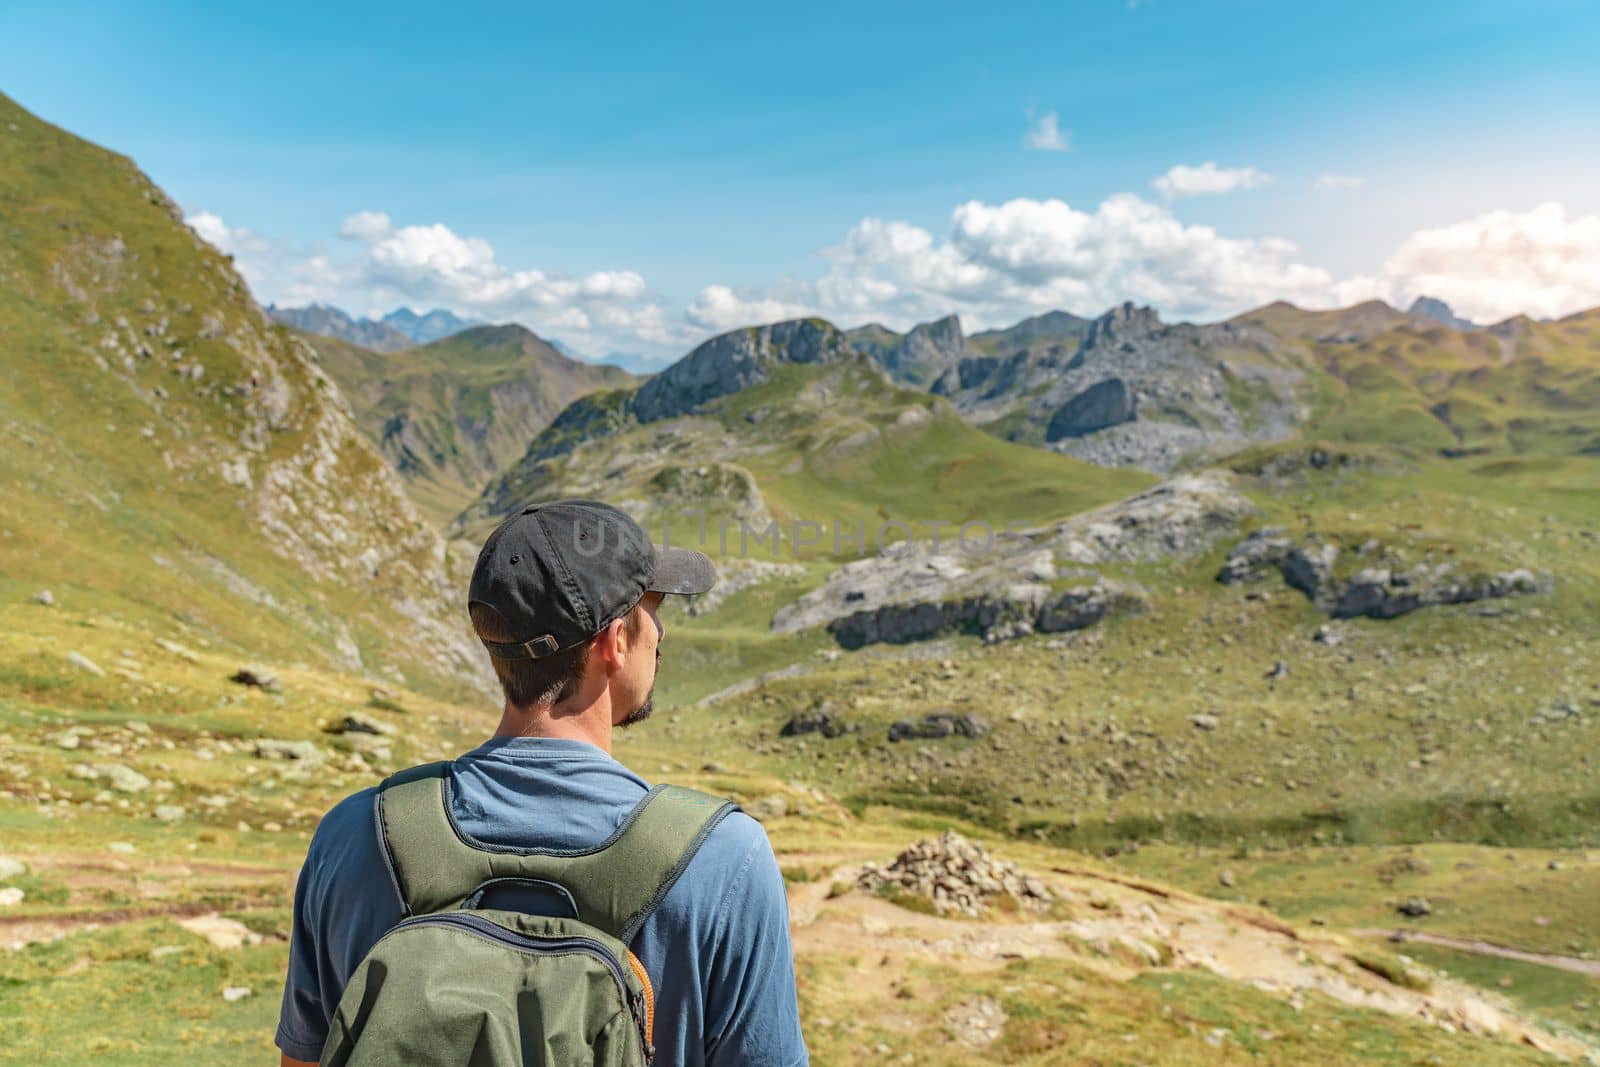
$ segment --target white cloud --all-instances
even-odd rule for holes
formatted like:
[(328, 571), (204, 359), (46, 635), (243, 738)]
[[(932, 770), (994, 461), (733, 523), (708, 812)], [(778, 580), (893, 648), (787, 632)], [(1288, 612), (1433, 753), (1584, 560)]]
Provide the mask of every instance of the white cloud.
[(1420, 230), (1408, 237), (1385, 261), (1377, 275), (1352, 278), (1336, 287), (1340, 303), (1374, 296), (1404, 307), (1421, 294), (1446, 300), (1459, 315), (1476, 322), (1494, 322), (1520, 313), (1536, 317), (1559, 317), (1600, 304), (1600, 213), (1570, 218), (1563, 204), (1545, 203), (1525, 212), (1493, 211), (1450, 225)]
[(1056, 307), (1091, 315), (1124, 300), (1153, 304), (1169, 314), (1194, 318), (1220, 317), (1281, 297), (1307, 304), (1329, 303), (1334, 280), (1327, 271), (1297, 261), (1295, 245), (1278, 238), (1256, 240), (1225, 238), (1209, 227), (1182, 224), (1164, 207), (1131, 194), (1111, 196), (1092, 211), (1079, 210), (1060, 200), (1016, 199), (996, 205), (974, 200), (956, 207), (945, 240), (911, 223), (868, 218), (855, 225), (841, 244), (826, 251), (831, 269), (815, 284), (816, 302), (821, 312), (850, 324), (876, 319), (898, 328), (956, 311), (971, 329), (1001, 325)]
[(349, 216), (340, 227), (339, 236), (351, 239), (370, 241), (379, 239), (392, 231), (392, 221), (385, 212), (363, 211)]
[(1313, 191), (1320, 192), (1361, 188), (1365, 184), (1362, 177), (1331, 172), (1322, 172), (1314, 181), (1312, 186)]
[(284, 244), (227, 224), (212, 211), (191, 211), (186, 219), (201, 237), (230, 255), (258, 298), (290, 306), (316, 302), (334, 304), (356, 315), (380, 315), (398, 306), (443, 307), (468, 317), (522, 323), (538, 331), (551, 333), (580, 351), (597, 353), (678, 350), (697, 333), (669, 315), (641, 273), (626, 269), (601, 270), (578, 276), (537, 269), (513, 269), (500, 262), (491, 243), (483, 238), (459, 235), (443, 224), (397, 226), (385, 212), (361, 211), (346, 218), (336, 233), (345, 240), (332, 252), (313, 246)]
[(680, 355), (713, 332), (816, 313), (848, 326), (876, 320), (899, 329), (954, 313), (972, 330), (1001, 326), (1053, 308), (1091, 316), (1125, 300), (1156, 306), (1167, 318), (1210, 321), (1282, 298), (1307, 307), (1330, 307), (1378, 297), (1401, 307), (1422, 294), (1440, 297), (1473, 321), (1494, 321), (1516, 313), (1555, 317), (1600, 304), (1600, 215), (1571, 216), (1557, 203), (1524, 212), (1498, 211), (1412, 234), (1370, 273), (1337, 279), (1281, 237), (1239, 238), (1180, 220), (1160, 201), (1125, 192), (1083, 209), (1058, 199), (973, 200), (954, 207), (941, 233), (895, 218), (864, 217), (821, 254), (824, 266), (816, 277), (759, 285), (707, 285), (686, 306), (668, 304), (638, 271), (618, 268), (578, 275), (504, 265), (487, 239), (457, 234), (444, 224), (398, 225), (380, 212), (361, 212), (346, 219), (331, 247), (291, 245), (231, 225), (210, 211), (192, 211), (187, 219), (198, 235), (230, 254), (259, 297), (287, 304), (329, 302), (357, 314), (380, 314), (400, 305), (448, 308), (467, 317), (523, 323), (588, 353), (633, 352), (636, 364)]
[(1064, 152), (1070, 149), (1070, 133), (1059, 128), (1059, 117), (1055, 111), (1049, 111), (1030, 123), (1024, 138), (1025, 147), (1032, 150)]
[(1217, 195), (1257, 187), (1271, 180), (1271, 176), (1253, 167), (1226, 169), (1220, 168), (1211, 160), (1196, 167), (1179, 164), (1152, 181), (1152, 185), (1168, 199), (1205, 195)]
[(687, 321), (697, 328), (714, 333), (719, 333), (742, 327), (802, 317), (814, 313), (808, 304), (794, 303), (768, 296), (743, 296), (724, 284), (705, 287), (694, 301), (687, 308), (685, 314)]

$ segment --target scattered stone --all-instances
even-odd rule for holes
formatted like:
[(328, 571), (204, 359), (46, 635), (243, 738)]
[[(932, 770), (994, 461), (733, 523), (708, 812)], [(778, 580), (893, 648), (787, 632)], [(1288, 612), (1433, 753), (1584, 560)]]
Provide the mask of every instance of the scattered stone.
[(1022, 874), (1014, 863), (993, 858), (986, 849), (949, 830), (937, 838), (918, 841), (899, 854), (893, 863), (883, 867), (870, 863), (864, 866), (857, 883), (863, 888), (875, 892), (887, 886), (931, 899), (939, 914), (957, 913), (975, 917), (982, 915), (987, 898), (1003, 895), (1032, 908), (1042, 907), (1054, 898), (1040, 880)]
[(1425, 898), (1418, 896), (1409, 896), (1397, 906), (1397, 910), (1405, 916), (1415, 918), (1424, 917), (1432, 914), (1432, 908), (1430, 902)]
[(107, 846), (108, 851), (120, 855), (131, 855), (135, 854), (137, 850), (135, 845), (129, 842), (118, 841), (109, 843)]
[(22, 903), (25, 898), (25, 893), (22, 889), (14, 887), (0, 888), (0, 907), (13, 907)]
[(364, 734), (390, 736), (396, 733), (395, 727), (372, 716), (359, 712), (351, 712), (346, 714), (339, 720), (325, 727), (325, 732), (333, 734), (350, 734), (359, 733)]
[(7, 881), (26, 874), (29, 868), (26, 863), (11, 857), (0, 855), (0, 881)]
[(1223, 869), (1218, 876), (1218, 880), (1220, 885), (1226, 888), (1232, 888), (1236, 886), (1237, 882), (1237, 877), (1231, 869)]
[(1201, 713), (1190, 716), (1189, 721), (1196, 728), (1205, 731), (1215, 731), (1220, 724), (1219, 717), (1210, 714)]
[(996, 1042), (1003, 1032), (1008, 1018), (1000, 1003), (992, 998), (982, 996), (955, 1004), (944, 1012), (942, 1022), (958, 1043), (970, 1048), (981, 1048)]
[(314, 742), (301, 740), (287, 740), (261, 739), (254, 742), (254, 753), (258, 758), (269, 759), (277, 759), (300, 762), (310, 765), (320, 763), (323, 758), (323, 752)]
[(79, 734), (70, 730), (57, 735), (53, 739), (55, 744), (60, 748), (66, 750), (75, 750), (79, 748), (81, 742)]
[(158, 805), (153, 812), (154, 819), (164, 822), (174, 822), (183, 819), (187, 813), (184, 807), (177, 805)]
[(970, 713), (959, 715), (948, 712), (927, 713), (919, 720), (899, 720), (889, 726), (888, 739), (892, 742), (914, 739), (937, 739), (955, 736), (978, 738), (988, 733), (989, 728), (986, 722), (978, 716)]
[(1318, 627), (1313, 636), (1313, 640), (1317, 643), (1326, 645), (1331, 647), (1341, 644), (1344, 636), (1327, 624), (1323, 624)]
[(253, 990), (247, 987), (228, 987), (223, 990), (222, 995), (224, 1000), (231, 1003), (238, 1001), (253, 995)]
[(780, 736), (793, 737), (811, 733), (819, 733), (826, 738), (837, 738), (859, 730), (859, 726), (846, 722), (827, 708), (815, 708), (795, 714), (781, 729)]
[(95, 765), (95, 780), (105, 780), (111, 788), (123, 793), (135, 793), (142, 792), (151, 786), (150, 780), (138, 772), (122, 764), (110, 763)]
[(743, 808), (752, 818), (764, 823), (774, 819), (781, 818), (789, 814), (789, 804), (787, 798), (780, 794), (772, 794), (752, 802)]
[(233, 950), (245, 945), (254, 945), (260, 943), (261, 937), (237, 920), (225, 918), (214, 912), (175, 920), (178, 926), (207, 940), (213, 947), (223, 950)]
[(48, 588), (35, 593), (31, 599), (33, 603), (43, 606), (49, 607), (55, 605), (55, 599), (52, 593)]
[(106, 671), (93, 661), (84, 655), (74, 650), (68, 652), (66, 658), (69, 663), (91, 674), (101, 677), (106, 677)]
[(1289, 668), (1285, 661), (1276, 661), (1273, 666), (1266, 672), (1265, 677), (1270, 680), (1279, 680), (1285, 678), (1289, 675)]
[(238, 669), (229, 678), (236, 683), (269, 691), (275, 691), (279, 689), (279, 683), (276, 675), (266, 668), (250, 666), (245, 666)]

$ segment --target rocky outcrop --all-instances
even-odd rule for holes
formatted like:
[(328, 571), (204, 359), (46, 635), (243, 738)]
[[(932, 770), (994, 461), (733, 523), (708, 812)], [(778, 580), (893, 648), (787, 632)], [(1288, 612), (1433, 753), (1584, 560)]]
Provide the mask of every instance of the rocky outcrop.
[[(1100, 580), (1093, 566), (1117, 562), (1141, 562), (1190, 557), (1235, 532), (1240, 522), (1256, 510), (1234, 487), (1232, 475), (1217, 470), (1175, 478), (1118, 502), (1047, 527), (996, 535), (984, 545), (949, 536), (940, 544), (899, 542), (877, 555), (845, 563), (821, 586), (780, 610), (773, 618), (772, 630), (781, 633), (825, 625), (848, 647), (881, 642), (900, 643), (952, 632), (976, 633), (993, 640), (1034, 632), (1054, 632), (1092, 625), (1107, 615), (1134, 608), (1140, 600), (1137, 590)], [(1081, 581), (1063, 590), (1061, 584), (1074, 578)]]
[(1036, 633), (1058, 632), (1086, 628), (1113, 614), (1142, 610), (1149, 603), (1146, 595), (1134, 585), (1101, 580), (1092, 585), (1052, 593), (1047, 585), (1020, 582), (999, 591), (948, 601), (907, 600), (848, 615), (829, 624), (828, 629), (846, 649), (877, 643), (906, 643), (953, 633), (975, 633), (992, 642)]
[(1420, 565), (1404, 571), (1393, 571), (1386, 568), (1370, 568), (1359, 571), (1326, 598), (1329, 614), (1338, 618), (1365, 616), (1382, 619), (1391, 618), (1425, 607), (1549, 592), (1553, 581), (1525, 569), (1485, 574), (1466, 574), (1449, 564), (1432, 566)]
[[(1395, 551), (1370, 539), (1351, 552), (1316, 534), (1295, 541), (1278, 527), (1254, 532), (1231, 551), (1216, 578), (1224, 584), (1262, 581), (1276, 570), (1288, 585), (1304, 593), (1320, 610), (1334, 618), (1370, 617), (1386, 620), (1426, 607), (1549, 592), (1553, 579), (1522, 568), (1498, 572), (1476, 571), (1453, 559), (1409, 561)], [(1375, 563), (1338, 578), (1337, 563), (1345, 556)]]
[(639, 421), (646, 422), (692, 413), (711, 400), (743, 390), (768, 378), (774, 366), (785, 362), (807, 364), (839, 362), (855, 356), (841, 330), (821, 319), (802, 319), (734, 331), (709, 340), (670, 367), (648, 380), (633, 398), (632, 412)]
[(988, 724), (979, 716), (969, 713), (934, 712), (926, 714), (919, 719), (898, 720), (889, 727), (887, 737), (890, 742), (925, 739), (940, 739), (949, 737), (980, 738), (989, 732)]
[(1098, 382), (1072, 397), (1053, 414), (1046, 429), (1046, 441), (1051, 443), (1070, 437), (1079, 437), (1135, 419), (1138, 411), (1136, 398), (1126, 382), (1119, 378), (1110, 378)]
[(1062, 561), (1089, 565), (1110, 562), (1147, 562), (1190, 557), (1206, 550), (1223, 538), (1233, 535), (1241, 522), (1256, 512), (1255, 505), (1236, 488), (1234, 477), (1222, 470), (1209, 470), (1172, 478), (1115, 503), (1073, 517), (1056, 526), (1049, 541)]

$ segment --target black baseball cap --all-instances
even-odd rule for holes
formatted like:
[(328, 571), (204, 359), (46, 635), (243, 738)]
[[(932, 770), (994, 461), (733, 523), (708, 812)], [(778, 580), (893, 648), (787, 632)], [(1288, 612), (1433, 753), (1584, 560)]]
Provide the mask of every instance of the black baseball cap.
[(708, 556), (692, 549), (654, 546), (638, 523), (618, 508), (594, 500), (559, 500), (530, 506), (505, 520), (487, 538), (476, 561), (469, 588), (469, 602), (483, 604), (499, 613), (522, 639), (509, 644), (478, 637), (494, 658), (536, 660), (584, 642), (629, 611), (646, 592), (697, 594), (710, 590), (717, 577)]

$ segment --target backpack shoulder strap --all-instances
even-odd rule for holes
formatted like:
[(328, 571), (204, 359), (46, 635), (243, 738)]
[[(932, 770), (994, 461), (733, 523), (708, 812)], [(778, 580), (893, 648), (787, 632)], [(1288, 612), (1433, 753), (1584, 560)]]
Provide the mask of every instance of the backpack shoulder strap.
[(408, 916), (460, 908), (478, 887), (496, 878), (538, 879), (562, 885), (573, 897), (580, 919), (627, 943), (670, 890), (714, 827), (738, 807), (730, 801), (679, 786), (655, 786), (637, 805), (613, 835), (593, 848), (580, 850), (515, 849), (469, 839), (455, 823), (450, 811), (450, 763), (428, 764), (397, 773), (378, 787), (376, 814), (381, 844)]

